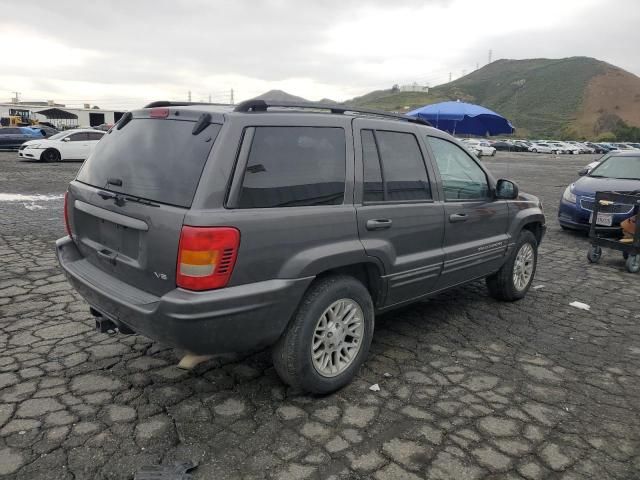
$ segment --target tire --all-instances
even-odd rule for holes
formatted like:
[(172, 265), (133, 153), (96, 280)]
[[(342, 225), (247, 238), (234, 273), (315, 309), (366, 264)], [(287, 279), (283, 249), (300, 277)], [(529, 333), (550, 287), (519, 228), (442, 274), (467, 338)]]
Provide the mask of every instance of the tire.
[(598, 263), (600, 260), (602, 256), (602, 248), (599, 246), (592, 246), (589, 250), (587, 254), (587, 258), (590, 263)]
[(640, 271), (640, 255), (629, 255), (627, 259), (625, 264), (626, 268), (629, 273), (636, 273)]
[(61, 157), (59, 151), (56, 150), (51, 148), (44, 151), (41, 155), (41, 161), (48, 162), (48, 163), (61, 161)]
[[(538, 243), (533, 233), (528, 230), (522, 230), (518, 236), (518, 240), (514, 249), (505, 263), (498, 272), (486, 278), (486, 282), (490, 295), (494, 298), (505, 301), (515, 301), (524, 298), (529, 290), (534, 279), (537, 265), (538, 249)], [(522, 286), (517, 286), (514, 279), (516, 266), (516, 261), (521, 253), (525, 254), (527, 246), (531, 255), (529, 262), (525, 264), (529, 266), (524, 270), (529, 272), (528, 279)]]
[[(326, 394), (337, 390), (350, 383), (367, 357), (374, 330), (374, 310), (371, 296), (363, 284), (354, 278), (346, 275), (335, 275), (317, 280), (305, 294), (296, 312), (293, 316), (286, 330), (272, 349), (272, 356), (275, 370), (284, 382), (297, 389), (316, 394)], [(333, 372), (321, 371), (319, 364), (329, 356), (331, 366), (338, 355), (332, 349), (330, 335), (335, 332), (333, 338), (343, 337), (346, 343), (350, 337), (351, 345), (358, 345), (346, 365), (336, 367)], [(339, 328), (335, 330), (328, 325), (336, 324), (331, 321), (332, 313), (337, 312), (338, 318), (337, 324), (341, 325), (340, 316), (345, 310), (339, 307), (352, 301), (352, 308), (342, 319), (347, 318), (355, 306), (360, 307), (351, 318), (361, 317), (360, 337), (347, 335), (347, 330)], [(325, 333), (319, 341), (316, 355), (323, 355), (314, 361), (314, 341), (323, 321), (328, 322)]]
[(532, 152), (534, 153), (538, 153), (538, 150), (534, 148), (533, 150), (532, 148)]

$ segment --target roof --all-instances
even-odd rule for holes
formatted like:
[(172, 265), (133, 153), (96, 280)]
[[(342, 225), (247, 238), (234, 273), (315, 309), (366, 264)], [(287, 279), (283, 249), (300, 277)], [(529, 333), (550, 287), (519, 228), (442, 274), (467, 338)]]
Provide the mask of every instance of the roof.
[(78, 119), (77, 115), (62, 109), (53, 107), (55, 108), (44, 109), (46, 110), (37, 111), (36, 113), (41, 114), (45, 116), (49, 119), (66, 119), (64, 120)]

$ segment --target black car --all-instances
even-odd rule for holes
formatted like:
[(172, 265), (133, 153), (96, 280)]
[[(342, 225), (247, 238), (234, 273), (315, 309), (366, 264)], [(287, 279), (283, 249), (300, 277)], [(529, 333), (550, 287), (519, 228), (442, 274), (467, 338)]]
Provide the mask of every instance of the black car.
[(603, 154), (607, 153), (612, 150), (607, 148), (607, 147), (590, 142), (586, 142), (585, 145), (594, 150), (594, 153), (601, 154)]
[(520, 152), (524, 152), (528, 151), (528, 147), (523, 144), (514, 143), (503, 141), (499, 141), (492, 144), (492, 145), (496, 150), (501, 151)]

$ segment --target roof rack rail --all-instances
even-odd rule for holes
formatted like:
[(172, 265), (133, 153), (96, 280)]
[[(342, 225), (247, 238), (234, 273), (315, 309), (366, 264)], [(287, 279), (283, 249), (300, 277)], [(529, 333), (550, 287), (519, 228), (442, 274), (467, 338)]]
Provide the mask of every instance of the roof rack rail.
[(173, 107), (199, 105), (228, 106), (233, 106), (229, 104), (218, 103), (198, 102), (167, 101), (155, 101), (150, 103), (143, 108)]
[(407, 121), (413, 123), (417, 123), (429, 126), (432, 126), (428, 121), (415, 117), (411, 117), (399, 114), (378, 110), (353, 107), (345, 105), (308, 102), (273, 101), (258, 99), (243, 101), (237, 105), (233, 111), (237, 112), (264, 111), (271, 107), (298, 108), (321, 110), (328, 110), (334, 114), (343, 114), (347, 112), (359, 113), (368, 115)]

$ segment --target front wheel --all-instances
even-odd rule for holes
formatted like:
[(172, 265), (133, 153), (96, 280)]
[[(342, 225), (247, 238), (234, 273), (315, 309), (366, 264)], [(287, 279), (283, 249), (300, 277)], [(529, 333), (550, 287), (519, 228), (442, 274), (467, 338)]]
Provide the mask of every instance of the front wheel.
[(372, 299), (364, 285), (353, 277), (337, 275), (320, 279), (308, 290), (285, 332), (273, 348), (272, 354), (275, 369), (283, 381), (291, 386), (311, 393), (324, 394), (337, 390), (350, 383), (367, 357), (374, 330), (374, 312)]
[(497, 299), (507, 301), (514, 301), (523, 298), (527, 293), (530, 288), (534, 278), (537, 265), (538, 244), (536, 238), (530, 230), (522, 230), (519, 235), (517, 244), (507, 260), (500, 270), (486, 279), (486, 283), (491, 296)]
[(627, 259), (626, 260), (626, 268), (628, 272), (632, 273), (636, 273), (640, 271), (640, 255), (629, 255)]
[(602, 249), (601, 247), (596, 245), (597, 246), (592, 246), (589, 250), (587, 254), (587, 258), (590, 263), (598, 263), (600, 260), (602, 256)]
[(41, 155), (41, 161), (48, 162), (58, 162), (61, 160), (61, 156), (59, 152), (55, 149), (50, 148), (50, 149), (45, 150)]

